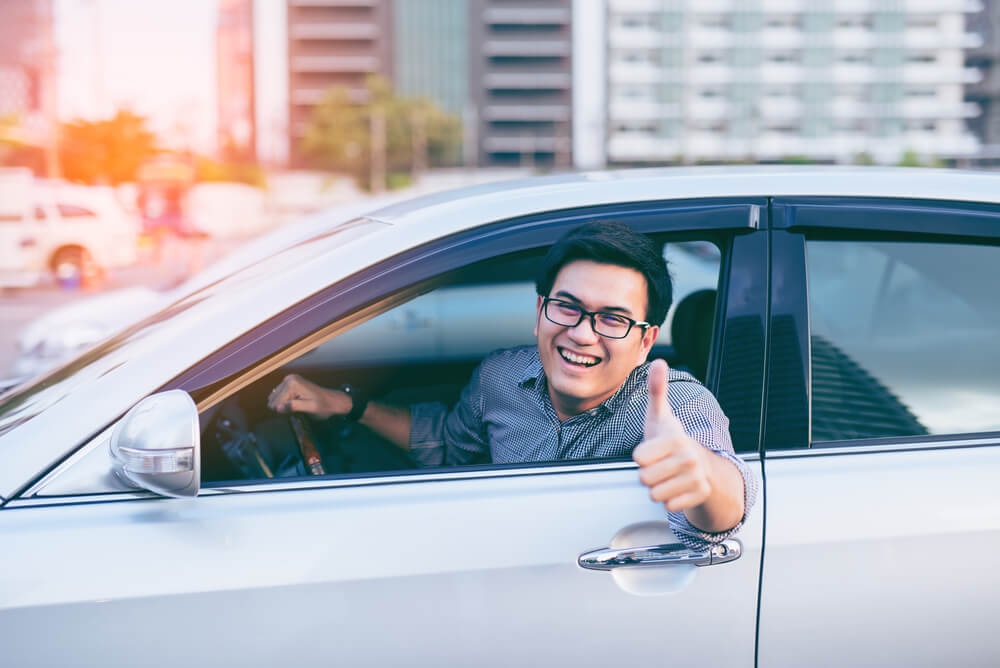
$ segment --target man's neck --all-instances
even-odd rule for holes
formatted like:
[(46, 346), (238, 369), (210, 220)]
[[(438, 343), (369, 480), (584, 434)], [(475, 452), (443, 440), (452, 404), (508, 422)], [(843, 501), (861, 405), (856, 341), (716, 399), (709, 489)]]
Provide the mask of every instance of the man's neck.
[(548, 391), (550, 400), (554, 410), (560, 422), (564, 422), (575, 416), (598, 406), (609, 397), (604, 397), (598, 400), (578, 400), (557, 395), (550, 386)]

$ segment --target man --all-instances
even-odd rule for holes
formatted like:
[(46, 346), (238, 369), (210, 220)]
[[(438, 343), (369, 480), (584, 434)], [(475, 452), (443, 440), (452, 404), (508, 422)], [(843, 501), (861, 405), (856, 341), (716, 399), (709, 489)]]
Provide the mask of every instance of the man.
[(689, 374), (669, 369), (664, 361), (645, 362), (673, 298), (670, 278), (661, 250), (651, 239), (620, 223), (595, 221), (570, 231), (548, 251), (538, 278), (535, 333), (538, 344), (493, 352), (479, 365), (455, 406), (450, 410), (441, 404), (416, 404), (404, 408), (376, 402), (355, 404), (349, 393), (320, 387), (296, 375), (286, 376), (270, 395), (269, 407), (280, 412), (306, 412), (320, 419), (347, 414), (406, 451), (422, 465), (435, 466), (483, 462), (501, 463), (631, 455), (639, 466), (639, 479), (648, 489), (652, 499), (665, 505), (675, 533), (686, 542), (719, 541), (739, 530), (756, 496), (756, 480), (744, 462), (733, 454), (727, 419), (712, 394)]

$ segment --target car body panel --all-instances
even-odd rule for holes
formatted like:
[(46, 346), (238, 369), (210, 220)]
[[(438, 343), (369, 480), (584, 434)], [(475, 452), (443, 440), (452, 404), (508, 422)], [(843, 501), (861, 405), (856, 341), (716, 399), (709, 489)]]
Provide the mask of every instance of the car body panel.
[[(52, 665), (71, 655), (78, 664), (127, 665), (156, 646), (156, 663), (188, 662), (257, 665), (388, 665), (401, 660), (417, 665), (446, 664), (506, 665), (532, 663), (542, 657), (584, 665), (671, 660), (679, 664), (752, 665), (762, 521), (759, 513), (740, 534), (745, 553), (735, 562), (702, 568), (688, 565), (652, 569), (672, 592), (653, 595), (657, 582), (643, 583), (650, 595), (629, 594), (616, 583), (617, 574), (579, 569), (578, 554), (607, 544), (622, 527), (645, 520), (663, 520), (662, 506), (651, 502), (629, 463), (514, 472), (446, 473), (438, 481), (417, 475), (296, 490), (294, 481), (266, 493), (218, 494), (183, 500), (154, 499), (16, 508), (0, 512), (0, 534), (20, 537), (5, 549), (0, 577), (0, 623), (5, 639), (5, 659), (17, 665)], [(56, 642), (40, 645), (32, 640), (40, 623)], [(62, 547), (73, 544), (90, 546), (67, 559)], [(717, 642), (718, 629), (726, 629), (726, 643)]]
[(865, 666), (992, 666), (1000, 655), (1000, 641), (993, 622), (1000, 614), (995, 555), (1000, 553), (1000, 501), (995, 481), (1000, 465), (999, 438), (980, 442), (912, 444), (907, 448), (875, 447), (777, 453), (766, 458), (767, 532), (760, 615), (760, 664), (769, 666), (838, 665)]

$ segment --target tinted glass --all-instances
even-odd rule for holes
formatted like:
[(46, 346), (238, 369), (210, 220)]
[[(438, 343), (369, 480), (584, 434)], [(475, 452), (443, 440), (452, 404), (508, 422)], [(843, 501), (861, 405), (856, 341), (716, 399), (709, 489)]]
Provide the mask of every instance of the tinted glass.
[(812, 441), (980, 432), (1000, 430), (1000, 318), (1000, 304), (997, 294), (1000, 247), (955, 244), (815, 241), (807, 242), (812, 356)]

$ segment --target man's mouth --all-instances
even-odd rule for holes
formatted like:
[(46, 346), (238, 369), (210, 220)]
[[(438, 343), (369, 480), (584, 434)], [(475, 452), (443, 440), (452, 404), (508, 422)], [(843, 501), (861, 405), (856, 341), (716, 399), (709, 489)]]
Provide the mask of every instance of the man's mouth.
[(602, 360), (599, 358), (594, 356), (575, 353), (560, 347), (558, 350), (562, 358), (571, 364), (584, 367), (591, 367), (596, 365)]

